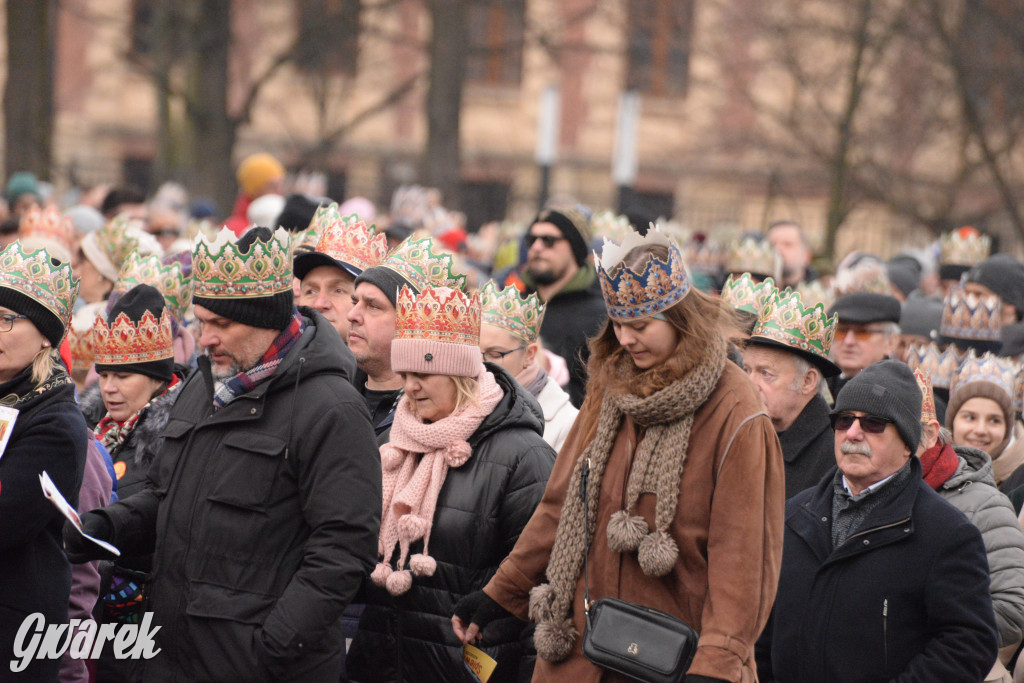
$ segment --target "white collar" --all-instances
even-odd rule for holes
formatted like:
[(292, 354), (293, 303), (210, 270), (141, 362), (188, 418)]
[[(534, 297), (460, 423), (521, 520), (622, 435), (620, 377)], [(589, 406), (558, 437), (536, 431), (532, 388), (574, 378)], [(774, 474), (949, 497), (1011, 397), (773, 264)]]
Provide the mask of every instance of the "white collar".
[(854, 494), (851, 489), (846, 477), (843, 474), (842, 481), (845, 489), (852, 496), (856, 496), (860, 497), (872, 492), (880, 488), (899, 472), (899, 469), (897, 471), (879, 481), (872, 484), (865, 488), (857, 494)]

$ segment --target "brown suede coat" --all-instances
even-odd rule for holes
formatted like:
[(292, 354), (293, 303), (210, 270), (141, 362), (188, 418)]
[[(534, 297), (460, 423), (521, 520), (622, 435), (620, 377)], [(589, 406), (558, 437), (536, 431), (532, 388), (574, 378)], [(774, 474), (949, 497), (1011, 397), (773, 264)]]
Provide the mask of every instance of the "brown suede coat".
[[(695, 415), (675, 519), (669, 531), (681, 549), (678, 563), (667, 576), (652, 579), (644, 575), (634, 553), (620, 554), (609, 550), (606, 529), (611, 514), (623, 508), (629, 474), (639, 437), (635, 426), (627, 417), (617, 437), (602, 482), (595, 535), (589, 552), (591, 598), (614, 597), (656, 608), (683, 619), (701, 633), (698, 652), (688, 672), (736, 682), (755, 682), (754, 644), (768, 618), (776, 592), (782, 552), (784, 501), (784, 470), (780, 444), (753, 386), (740, 369), (728, 362), (716, 388)], [(545, 571), (573, 466), (593, 434), (582, 434), (578, 419), (559, 455), (542, 501), (514, 547), (484, 591), (516, 616), (527, 620), (529, 589), (545, 581)], [(590, 663), (583, 655), (579, 637), (568, 659), (556, 664), (537, 659), (533, 681), (611, 681), (620, 680)], [(575, 590), (572, 619), (580, 634), (584, 632), (584, 580), (581, 574)], [(642, 494), (637, 510), (654, 529), (655, 495)]]

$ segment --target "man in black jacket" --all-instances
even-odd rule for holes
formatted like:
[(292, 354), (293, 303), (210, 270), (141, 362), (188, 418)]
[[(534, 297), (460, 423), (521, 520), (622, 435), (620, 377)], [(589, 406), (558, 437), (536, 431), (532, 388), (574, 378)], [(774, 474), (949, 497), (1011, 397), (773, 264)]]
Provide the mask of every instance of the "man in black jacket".
[[(294, 308), (286, 234), (257, 227), (233, 244), (223, 231), (215, 244), (200, 242), (194, 254), (195, 306), (205, 353), (196, 372), (183, 384), (164, 431), (164, 444), (150, 469), (147, 489), (116, 504), (82, 515), (85, 529), (131, 553), (154, 552), (154, 573), (147, 592), (160, 654), (145, 663), (145, 678), (162, 680), (249, 681), (269, 680), (338, 681), (344, 654), (341, 616), (375, 561), (382, 502), (380, 462), (365, 405), (344, 374), (344, 345), (326, 320), (311, 309)], [(92, 551), (72, 534), (65, 539), (73, 559), (85, 560)]]
[(757, 647), (758, 675), (762, 682), (879, 681), (982, 681), (997, 654), (996, 632), (989, 588), (988, 566), (980, 533), (966, 518), (922, 481), (920, 463), (914, 455), (920, 438), (921, 393), (908, 366), (888, 359), (860, 371), (839, 394), (834, 412), (836, 470), (788, 502), (780, 582), (773, 613)]

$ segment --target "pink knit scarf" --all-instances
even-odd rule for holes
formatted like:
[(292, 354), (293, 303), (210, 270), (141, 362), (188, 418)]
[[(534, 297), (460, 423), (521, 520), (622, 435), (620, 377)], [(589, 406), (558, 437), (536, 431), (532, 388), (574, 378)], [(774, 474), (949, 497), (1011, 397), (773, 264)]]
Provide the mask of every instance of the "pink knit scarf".
[[(410, 412), (408, 395), (403, 396), (396, 410), (389, 443), (382, 446), (380, 450), (383, 477), (383, 513), (378, 545), (380, 560), (371, 575), (373, 582), (397, 596), (409, 591), (413, 576), (432, 576), (436, 568), (436, 561), (428, 555), (429, 541), (437, 499), (449, 469), (461, 467), (471, 456), (471, 449), (467, 441), (503, 397), (503, 392), (492, 374), (481, 367), (475, 403), (467, 402), (450, 415), (430, 424), (425, 423)], [(404, 569), (410, 545), (423, 538), (423, 551), (409, 558), (409, 569)], [(397, 543), (400, 552), (396, 569), (388, 565)]]

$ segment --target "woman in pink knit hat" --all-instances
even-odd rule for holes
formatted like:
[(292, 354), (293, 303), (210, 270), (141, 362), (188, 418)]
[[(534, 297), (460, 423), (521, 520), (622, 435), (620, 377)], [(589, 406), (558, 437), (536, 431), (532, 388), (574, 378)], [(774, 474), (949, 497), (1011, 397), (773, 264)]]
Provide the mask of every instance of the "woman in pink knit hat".
[[(389, 442), (381, 447), (384, 499), (378, 547), (379, 561), (363, 591), (366, 605), (346, 663), (349, 678), (360, 681), (464, 681), (463, 644), (455, 637), (449, 622), (457, 601), (483, 587), (496, 571), (540, 501), (556, 455), (542, 438), (544, 423), (538, 403), (501, 367), (482, 361), (479, 345), (481, 311), (478, 298), (446, 287), (425, 288), (418, 296), (404, 286), (398, 297), (396, 331), (391, 350), (393, 369), (404, 377), (404, 393), (397, 408)], [(477, 645), (498, 662), (491, 682), (529, 679), (532, 669), (532, 652), (527, 652), (528, 625), (500, 609)]]

